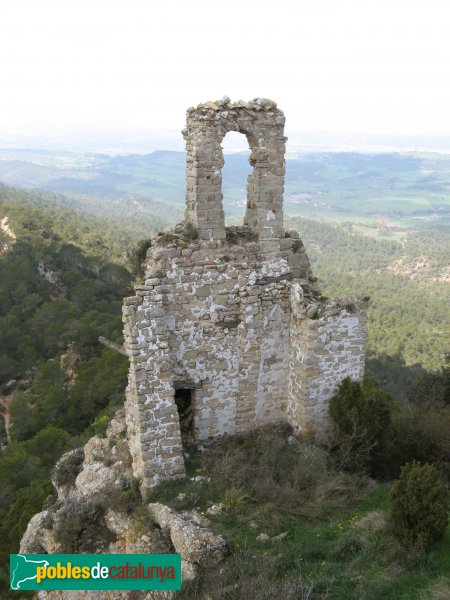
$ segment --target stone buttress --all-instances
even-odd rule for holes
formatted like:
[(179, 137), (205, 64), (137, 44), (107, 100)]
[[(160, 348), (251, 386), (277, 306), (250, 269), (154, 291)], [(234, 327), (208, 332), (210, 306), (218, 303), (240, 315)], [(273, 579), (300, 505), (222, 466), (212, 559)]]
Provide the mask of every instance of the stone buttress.
[[(366, 334), (365, 299), (351, 297), (343, 302), (332, 302), (323, 297), (313, 276), (306, 252), (296, 232), (284, 232), (282, 207), (285, 151), (284, 116), (274, 102), (262, 99), (234, 104), (227, 99), (188, 110), (186, 130), (187, 160), (186, 220), (172, 231), (156, 237), (147, 255), (145, 284), (135, 286), (136, 295), (123, 301), (125, 346), (131, 356), (126, 407), (128, 431), (134, 473), (146, 489), (165, 478), (184, 475), (183, 442), (242, 433), (264, 424), (287, 421), (300, 433), (325, 438), (328, 428), (328, 403), (340, 381), (347, 376), (359, 380), (363, 377)], [(248, 177), (246, 214), (243, 227), (225, 227), (221, 190), (222, 140), (230, 130), (244, 133), (249, 141), (253, 173)]]

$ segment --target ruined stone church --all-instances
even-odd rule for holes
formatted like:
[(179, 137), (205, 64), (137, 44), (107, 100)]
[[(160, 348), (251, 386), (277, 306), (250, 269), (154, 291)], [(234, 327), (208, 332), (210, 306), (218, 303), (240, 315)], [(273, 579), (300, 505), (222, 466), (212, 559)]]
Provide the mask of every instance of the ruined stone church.
[[(144, 285), (135, 285), (135, 296), (125, 299), (123, 310), (125, 344), (130, 360), (126, 407), (128, 436), (134, 473), (145, 489), (165, 478), (184, 475), (183, 442), (242, 433), (268, 423), (287, 422), (299, 433), (324, 438), (328, 428), (328, 403), (338, 384), (346, 377), (359, 380), (363, 377), (366, 335), (365, 298), (352, 297), (342, 302), (332, 301), (322, 296), (298, 233), (283, 228), (283, 200), (285, 161), (284, 113), (269, 99), (233, 103), (226, 97), (219, 101), (202, 104), (187, 110), (187, 125), (183, 132), (187, 150), (186, 214), (184, 223), (155, 238), (146, 256)], [(246, 135), (251, 152), (252, 173), (248, 176), (246, 212), (243, 227), (225, 227), (221, 172), (224, 162), (221, 141), (230, 130)]]

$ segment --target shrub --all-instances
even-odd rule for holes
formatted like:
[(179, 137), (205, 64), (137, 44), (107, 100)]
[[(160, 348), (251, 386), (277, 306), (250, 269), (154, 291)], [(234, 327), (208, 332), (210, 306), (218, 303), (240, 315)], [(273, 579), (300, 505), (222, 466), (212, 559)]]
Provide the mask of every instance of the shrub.
[(184, 582), (182, 590), (175, 596), (181, 600), (202, 600), (206, 598), (220, 598), (234, 600), (269, 600), (278, 599), (289, 600), (328, 599), (332, 598), (331, 592), (334, 582), (333, 578), (318, 572), (303, 574), (301, 568), (301, 561), (296, 557), (289, 558), (295, 566), (293, 574), (286, 571), (287, 555), (270, 556), (266, 553), (257, 554), (248, 547), (244, 547), (228, 558), (225, 566), (219, 569), (206, 569), (200, 570), (197, 577), (192, 581)]
[(256, 241), (258, 238), (257, 234), (254, 233), (249, 226), (243, 225), (245, 226), (230, 226), (226, 227), (226, 240), (229, 245), (233, 245), (242, 244), (248, 242)]
[(52, 473), (52, 480), (56, 486), (70, 485), (74, 485), (76, 478), (81, 471), (84, 459), (84, 448), (78, 448), (64, 454), (57, 462), (54, 467)]
[(194, 241), (198, 239), (198, 230), (192, 222), (188, 221), (187, 221), (184, 226), (184, 236), (183, 236), (186, 241)]
[(94, 420), (91, 425), (91, 429), (93, 430), (94, 434), (100, 437), (105, 437), (106, 431), (108, 426), (110, 422), (110, 417), (105, 414), (97, 416)]
[(145, 268), (143, 264), (146, 258), (148, 249), (152, 246), (152, 240), (148, 238), (140, 240), (137, 247), (128, 252), (128, 260), (131, 267), (131, 271), (135, 277), (143, 277)]
[(382, 390), (374, 380), (365, 377), (362, 383), (346, 378), (342, 382), (330, 402), (329, 411), (334, 425), (339, 455), (343, 466), (353, 469), (372, 467), (376, 462), (391, 421), (392, 401), (391, 396)]
[(106, 487), (100, 497), (100, 500), (104, 506), (111, 510), (127, 514), (133, 513), (141, 504), (142, 500), (139, 488), (138, 481), (134, 478), (129, 478), (124, 475), (119, 478), (119, 485), (111, 484)]
[(427, 372), (423, 374), (421, 378), (417, 381), (408, 394), (408, 398), (410, 402), (420, 404), (429, 404), (435, 407), (450, 407), (450, 363), (437, 372)]
[(54, 529), (54, 536), (61, 548), (61, 552), (66, 553), (96, 553), (100, 551), (104, 551), (111, 542), (115, 540), (115, 536), (108, 528), (105, 521), (105, 508), (101, 502), (90, 500), (84, 500), (70, 499), (58, 513), (58, 517)]
[(298, 239), (297, 239), (293, 241), (292, 246), (292, 252), (295, 253), (299, 253), (303, 248), (303, 243)]
[(253, 517), (261, 527), (285, 528), (302, 518), (317, 518), (318, 514), (332, 513), (356, 498), (359, 492), (358, 487), (350, 476), (336, 473), (328, 468), (326, 451), (308, 441), (294, 437), (290, 427), (281, 425), (264, 427), (243, 435), (215, 440), (201, 456), (202, 471), (212, 477), (209, 486), (196, 486), (194, 492), (196, 496), (194, 502), (202, 504), (202, 494), (209, 507), (212, 501), (225, 503), (226, 513), (239, 517), (251, 508)]
[(21, 489), (17, 491), (13, 503), (9, 506), (8, 511), (3, 513), (2, 520), (0, 527), (0, 534), (2, 537), (3, 547), (9, 552), (16, 552), (23, 534), (32, 516), (41, 510), (46, 497), (51, 493), (52, 487), (50, 482), (35, 481), (29, 486)]
[(390, 496), (391, 506), (390, 518), (394, 533), (401, 543), (412, 545), (425, 549), (432, 542), (442, 537), (446, 528), (448, 519), (448, 494), (447, 489), (440, 481), (440, 473), (434, 466), (415, 462), (402, 466), (400, 478), (393, 484)]

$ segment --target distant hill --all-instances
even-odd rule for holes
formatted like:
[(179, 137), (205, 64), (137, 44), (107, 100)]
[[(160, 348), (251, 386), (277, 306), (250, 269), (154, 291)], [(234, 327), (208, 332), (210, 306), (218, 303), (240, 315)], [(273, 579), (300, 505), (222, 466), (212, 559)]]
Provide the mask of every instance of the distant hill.
[[(450, 307), (445, 299), (450, 298), (450, 232), (409, 229), (398, 238), (374, 239), (360, 234), (360, 227), (349, 222), (332, 224), (287, 215), (286, 227), (294, 227), (300, 233), (325, 293), (333, 297), (343, 297), (350, 293), (369, 293), (374, 301), (369, 311), (369, 355), (371, 365), (380, 360), (389, 363), (393, 372), (390, 384), (400, 376), (401, 366), (418, 364), (421, 368), (438, 369), (443, 363), (443, 357), (450, 349)], [(123, 198), (102, 198), (74, 196), (41, 192), (28, 192), (0, 186), (0, 219), (8, 215), (11, 228), (21, 236), (32, 236), (34, 231), (52, 231), (92, 255), (127, 265), (127, 254), (141, 239), (182, 219), (183, 207), (129, 195)], [(397, 391), (400, 385), (399, 380), (394, 386)]]
[[(426, 153), (386, 153), (368, 154), (352, 152), (315, 152), (289, 156), (286, 164), (285, 209), (287, 213), (314, 219), (336, 222), (350, 222), (363, 233), (372, 237), (399, 237), (407, 229), (429, 229), (450, 231), (450, 155)], [(185, 152), (155, 151), (149, 154), (132, 154), (123, 156), (32, 150), (2, 149), (0, 153), (0, 181), (6, 184), (27, 188), (39, 188), (59, 193), (117, 200), (130, 196), (183, 207), (185, 195)], [(229, 222), (242, 218), (245, 209), (246, 179), (251, 169), (248, 160), (248, 153), (226, 154), (223, 173), (224, 208)]]

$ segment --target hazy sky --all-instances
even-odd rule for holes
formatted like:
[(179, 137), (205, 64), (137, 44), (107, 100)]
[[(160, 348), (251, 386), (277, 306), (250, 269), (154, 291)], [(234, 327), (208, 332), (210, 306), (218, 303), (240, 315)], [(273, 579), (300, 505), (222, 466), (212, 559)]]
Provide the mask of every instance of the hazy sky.
[(450, 3), (446, 0), (279, 0), (275, 1), (151, 0), (3, 0), (0, 15), (0, 58), (1, 62), (0, 131), (7, 134), (82, 129), (110, 130), (143, 129), (182, 129), (186, 107), (227, 94), (234, 99), (249, 99), (259, 96), (273, 98), (286, 113), (288, 131), (365, 132), (395, 134), (450, 134)]

